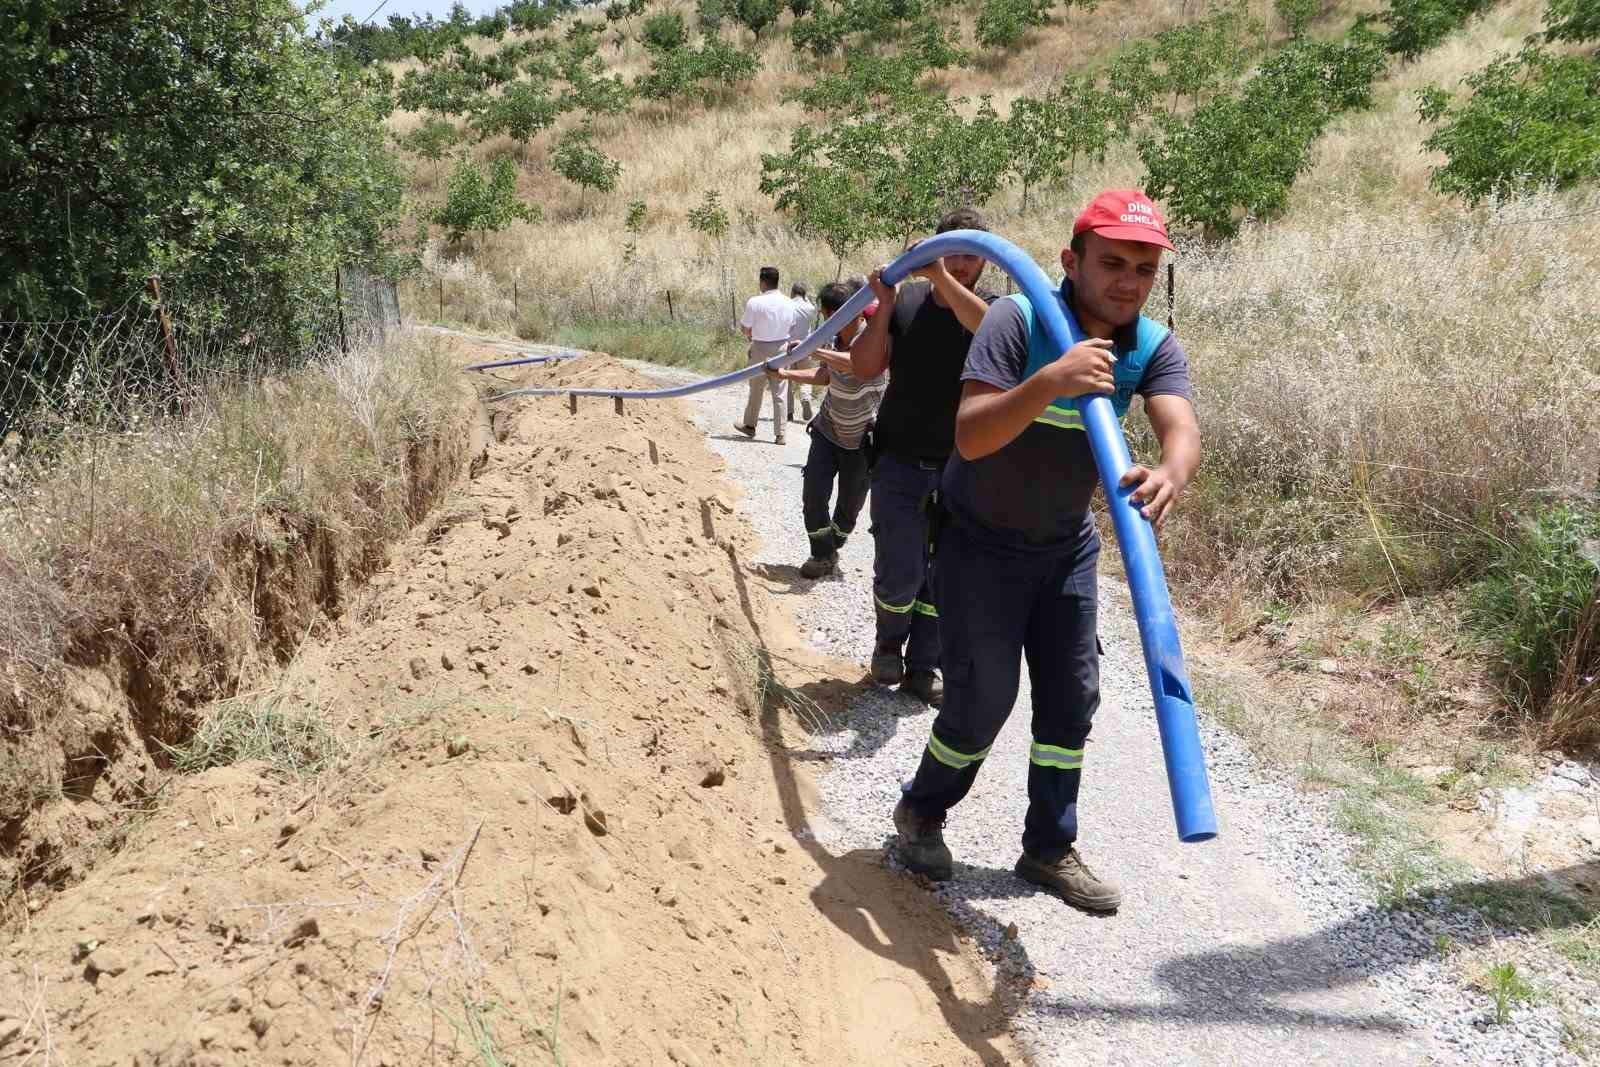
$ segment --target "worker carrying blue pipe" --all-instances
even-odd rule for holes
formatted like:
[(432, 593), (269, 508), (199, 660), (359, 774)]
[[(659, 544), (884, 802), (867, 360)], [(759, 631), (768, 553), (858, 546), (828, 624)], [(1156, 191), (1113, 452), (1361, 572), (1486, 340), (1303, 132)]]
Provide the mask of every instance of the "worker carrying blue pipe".
[[(1078, 852), (1077, 803), (1092, 721), (1099, 704), (1096, 567), (1101, 544), (1089, 509), (1097, 481), (1097, 460), (1085, 422), (1089, 396), (1108, 395), (1119, 418), (1139, 394), (1161, 449), (1157, 466), (1131, 466), (1105, 489), (1114, 509), (1122, 500), (1159, 531), (1200, 463), (1200, 441), (1185, 352), (1167, 327), (1141, 315), (1170, 242), (1161, 215), (1143, 192), (1113, 189), (1096, 197), (1074, 224), (1070, 245), (1060, 253), (1065, 277), (1045, 308), (1021, 293), (997, 301), (985, 312), (966, 357), (954, 430), (955, 452), (942, 472), (932, 540), (931, 586), (939, 609), (944, 698), (922, 758), (893, 813), (899, 858), (906, 867), (938, 881), (952, 876), (953, 858), (941, 835), (946, 816), (967, 794), (1018, 696), (1021, 662), (1027, 660), (1032, 691), (1029, 800), (1016, 874), (1083, 909), (1112, 912), (1122, 902), (1119, 887), (1092, 872)], [(1197, 826), (1179, 826), (1187, 840), (1214, 834), (1208, 793)], [(1188, 703), (1180, 663), (1169, 687)], [(1061, 340), (1059, 312), (1072, 342)]]

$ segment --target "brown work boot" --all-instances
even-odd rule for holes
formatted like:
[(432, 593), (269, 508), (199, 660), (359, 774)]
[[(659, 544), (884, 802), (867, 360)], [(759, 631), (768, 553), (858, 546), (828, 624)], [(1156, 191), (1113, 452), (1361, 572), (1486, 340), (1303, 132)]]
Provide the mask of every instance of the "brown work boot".
[(940, 708), (943, 702), (944, 688), (937, 672), (925, 669), (912, 669), (907, 674), (900, 690), (915, 697), (932, 708)]
[(1118, 887), (1097, 877), (1084, 863), (1075, 848), (1069, 848), (1068, 852), (1054, 863), (1046, 863), (1031, 856), (1024, 852), (1015, 865), (1015, 873), (1024, 880), (1053, 892), (1069, 904), (1094, 912), (1111, 912), (1118, 909), (1123, 895)]
[(756, 433), (756, 428), (752, 426), (748, 427), (740, 423), (736, 422), (732, 426), (737, 432), (746, 437), (753, 439)]
[(953, 857), (942, 836), (943, 818), (932, 819), (923, 817), (912, 811), (903, 796), (893, 811), (893, 822), (900, 836), (893, 853), (908, 870), (924, 875), (934, 881), (950, 880), (953, 872)]

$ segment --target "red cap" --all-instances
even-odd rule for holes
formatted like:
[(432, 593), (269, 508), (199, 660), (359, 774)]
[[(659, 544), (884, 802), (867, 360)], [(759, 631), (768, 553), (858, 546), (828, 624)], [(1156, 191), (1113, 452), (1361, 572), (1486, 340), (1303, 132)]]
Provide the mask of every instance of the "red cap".
[(1129, 189), (1106, 190), (1098, 195), (1079, 216), (1073, 226), (1073, 236), (1091, 230), (1108, 239), (1133, 241), (1154, 244), (1169, 250), (1176, 251), (1167, 235), (1164, 219), (1150, 198), (1141, 191)]

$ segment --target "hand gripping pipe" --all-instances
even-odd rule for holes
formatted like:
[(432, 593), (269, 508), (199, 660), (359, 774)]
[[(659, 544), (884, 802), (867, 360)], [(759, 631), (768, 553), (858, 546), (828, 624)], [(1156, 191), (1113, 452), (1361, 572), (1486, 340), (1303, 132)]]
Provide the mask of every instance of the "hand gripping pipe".
[[(1195, 713), (1170, 600), (1152, 528), (1120, 481), (1133, 462), (1109, 397), (1094, 394), (1076, 400), (1088, 436), (1124, 561), (1153, 698), (1178, 834), (1183, 842), (1200, 842), (1216, 837), (1217, 828)], [(1064, 352), (1082, 338), (1073, 332), (1056, 299), (1057, 289), (1035, 262), (1013, 244), (996, 235), (976, 230), (957, 230), (923, 240), (885, 267), (881, 276), (888, 285), (898, 284), (917, 268), (949, 254), (977, 254), (1009, 274), (1029, 300), (1056, 350)], [(873, 299), (870, 287), (863, 287), (797, 347), (772, 359), (723, 375), (676, 387), (650, 390), (533, 388), (508, 391), (490, 399), (522, 395), (573, 395), (643, 399), (674, 398), (735, 384), (807, 357), (862, 311)]]

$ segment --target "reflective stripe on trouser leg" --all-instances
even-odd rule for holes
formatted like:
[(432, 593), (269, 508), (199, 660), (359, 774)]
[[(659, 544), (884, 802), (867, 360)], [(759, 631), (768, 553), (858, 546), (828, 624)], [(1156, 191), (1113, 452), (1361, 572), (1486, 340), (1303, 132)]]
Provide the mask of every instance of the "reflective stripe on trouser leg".
[(1095, 571), (1099, 544), (1089, 529), (1077, 546), (1054, 562), (1049, 582), (1034, 607), (1025, 646), (1033, 697), (1032, 742), (1029, 771), (1029, 807), (1024, 823), (1023, 850), (1045, 862), (1054, 861), (1075, 843), (1079, 833), (1077, 807), (1086, 743), (1098, 705), (1097, 592)]
[[(926, 560), (927, 520), (922, 503), (937, 484), (940, 472), (909, 464), (889, 454), (883, 454), (872, 473), (870, 503), (874, 551), (874, 594), (877, 624), (877, 641), (880, 646), (901, 647), (912, 637), (907, 666), (930, 668), (937, 665), (937, 621), (916, 614), (912, 609), (915, 601), (934, 602), (926, 590)], [(920, 627), (914, 630), (914, 621), (920, 618), (930, 625)]]
[(802, 501), (804, 518), (813, 557), (820, 559), (831, 558), (835, 552), (829, 509), (835, 478), (839, 471), (837, 447), (823, 435), (812, 430), (807, 459), (802, 471)]
[[(992, 557), (952, 525), (943, 534), (952, 550), (941, 550), (935, 574), (940, 603), (946, 607), (946, 620), (940, 634), (945, 697), (913, 782), (905, 790), (907, 802), (921, 814), (940, 816), (961, 800), (973, 784), (982, 761), (1009, 716), (1018, 696), (1024, 638), (1032, 603), (1038, 598), (1043, 570), (1020, 561)], [(911, 613), (916, 620), (934, 625), (932, 617)]]

